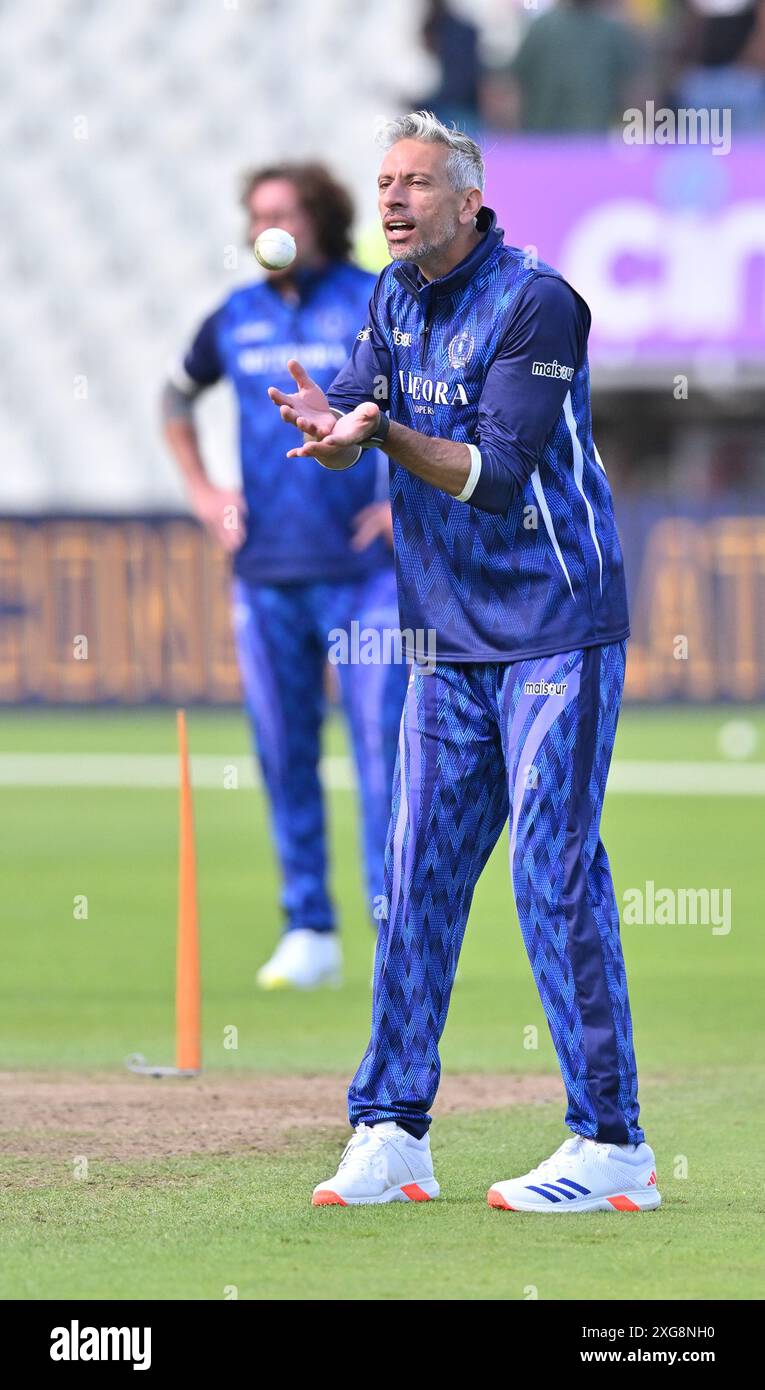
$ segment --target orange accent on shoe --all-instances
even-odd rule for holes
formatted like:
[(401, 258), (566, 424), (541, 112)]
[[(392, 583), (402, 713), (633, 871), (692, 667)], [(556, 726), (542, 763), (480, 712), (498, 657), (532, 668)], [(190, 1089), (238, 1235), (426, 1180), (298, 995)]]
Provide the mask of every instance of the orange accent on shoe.
[(497, 1189), (493, 1188), (489, 1190), (487, 1197), (488, 1205), (493, 1208), (511, 1210), (517, 1210), (511, 1206)]
[(608, 1202), (616, 1209), (622, 1211), (641, 1211), (640, 1207), (625, 1195), (620, 1195), (607, 1198)]
[(312, 1201), (312, 1205), (340, 1205), (344, 1206), (348, 1204), (336, 1193), (328, 1189), (321, 1189), (313, 1195)]
[(649, 1179), (647, 1185), (656, 1185), (656, 1173), (653, 1169)]
[(411, 1183), (406, 1185), (402, 1185), (401, 1190), (407, 1197), (410, 1201), (427, 1201), (431, 1200), (430, 1196), (416, 1183)]

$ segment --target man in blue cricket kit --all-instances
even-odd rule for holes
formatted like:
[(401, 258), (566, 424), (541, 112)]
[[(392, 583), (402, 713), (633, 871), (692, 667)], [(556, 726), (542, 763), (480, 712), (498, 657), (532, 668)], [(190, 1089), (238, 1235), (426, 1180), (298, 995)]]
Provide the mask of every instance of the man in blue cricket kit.
[[(274, 836), (282, 872), (285, 931), (275, 953), (257, 974), (263, 988), (309, 988), (339, 981), (341, 955), (327, 883), (323, 800), (319, 777), (319, 740), (324, 707), (324, 671), (337, 632), (398, 630), (386, 460), (370, 451), (349, 479), (320, 469), (309, 458), (289, 466), (284, 454), (295, 435), (267, 404), (264, 387), (275, 378), (289, 384), (286, 361), (299, 351), (319, 384), (327, 388), (346, 359), (375, 280), (349, 261), (353, 208), (348, 194), (320, 164), (286, 164), (258, 170), (247, 178), (243, 198), (251, 244), (265, 228), (277, 226), (293, 234), (299, 253), (289, 268), (237, 289), (204, 321), (163, 391), (164, 435), (185, 480), (194, 513), (233, 557), (235, 638), (245, 698), (269, 799)], [(367, 659), (337, 665), (341, 695), (350, 726), (361, 797), (367, 888), (373, 920), (383, 899), (383, 864), (398, 732), (407, 679), (406, 662)], [(224, 378), (232, 383), (238, 400), (243, 493), (215, 487), (207, 476), (193, 417), (198, 395)]]
[(435, 629), (437, 658), (432, 674), (414, 664), (402, 718), (386, 857), (387, 918), (378, 933), (371, 1040), (349, 1090), (349, 1118), (355, 1129), (336, 1174), (314, 1190), (314, 1205), (426, 1200), (439, 1194), (429, 1147), (429, 1114), (441, 1075), (438, 1049), (475, 884), (509, 816), (511, 875), (521, 929), (566, 1086), (571, 1137), (533, 1171), (490, 1188), (490, 1206), (533, 1212), (641, 1210), (659, 1206), (654, 1156), (639, 1125), (636, 1068), (616, 900), (599, 824), (624, 679), (628, 618), (621, 556), (608, 483), (592, 439), (587, 348), (590, 310), (557, 271), (504, 244), (493, 213), (482, 205), (483, 159), (475, 142), (422, 111), (389, 124), (378, 183), (380, 213), (393, 262), (379, 278), (351, 355), (326, 395), (294, 361), (295, 392), (269, 391), (284, 420), (303, 430), (304, 443), (289, 452), (297, 461), (312, 456), (331, 469), (352, 468), (372, 444), (389, 456), (397, 578), (403, 630)]

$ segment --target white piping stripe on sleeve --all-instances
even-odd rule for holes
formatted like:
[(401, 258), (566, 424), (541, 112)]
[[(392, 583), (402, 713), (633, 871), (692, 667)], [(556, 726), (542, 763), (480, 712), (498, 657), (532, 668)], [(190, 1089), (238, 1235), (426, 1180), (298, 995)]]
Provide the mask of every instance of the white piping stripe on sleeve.
[(182, 359), (175, 359), (170, 366), (168, 375), (171, 382), (182, 394), (194, 395), (201, 389), (200, 384), (192, 378), (186, 370)]
[(584, 501), (587, 512), (589, 529), (593, 543), (597, 553), (599, 565), (600, 591), (602, 596), (602, 587), (603, 569), (602, 556), (595, 529), (594, 513), (583, 487), (583, 453), (578, 436), (575, 418), (573, 412), (570, 391), (564, 401), (564, 414), (571, 438), (572, 444), (575, 483)]
[(480, 451), (475, 445), (468, 445), (470, 456), (470, 471), (467, 479), (462, 491), (456, 495), (456, 500), (464, 501), (468, 501), (472, 495), (478, 482), (481, 473), (482, 463)]
[(594, 454), (596, 462), (603, 472), (606, 473), (606, 471), (597, 447), (593, 442), (593, 446)]
[(570, 576), (564, 561), (556, 535), (539, 474), (538, 466), (531, 475), (530, 480), (542, 514), (548, 534), (561, 567), (565, 575), (572, 597), (575, 598)]

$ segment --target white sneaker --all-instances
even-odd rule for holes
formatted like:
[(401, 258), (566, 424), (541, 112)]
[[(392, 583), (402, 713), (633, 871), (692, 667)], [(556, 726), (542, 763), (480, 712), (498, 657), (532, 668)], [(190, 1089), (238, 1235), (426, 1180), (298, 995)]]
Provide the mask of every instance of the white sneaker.
[(314, 1188), (312, 1205), (348, 1205), (430, 1200), (439, 1196), (440, 1188), (434, 1176), (428, 1133), (419, 1141), (392, 1121), (369, 1126), (360, 1122), (345, 1149), (335, 1176)]
[(662, 1201), (656, 1186), (655, 1155), (648, 1144), (621, 1146), (575, 1136), (563, 1143), (555, 1153), (530, 1172), (518, 1178), (494, 1184), (488, 1192), (488, 1204), (493, 1207), (522, 1212), (637, 1211), (657, 1208)]
[(294, 929), (284, 934), (273, 956), (257, 973), (256, 980), (260, 987), (270, 990), (291, 988), (310, 989), (323, 985), (338, 986), (341, 982), (342, 955), (339, 942), (334, 932), (318, 932), (308, 929)]

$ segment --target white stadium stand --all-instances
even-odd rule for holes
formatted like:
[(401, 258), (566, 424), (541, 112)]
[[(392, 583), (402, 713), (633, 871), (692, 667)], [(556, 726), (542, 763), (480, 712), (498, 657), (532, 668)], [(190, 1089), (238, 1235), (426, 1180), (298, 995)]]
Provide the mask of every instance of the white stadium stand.
[[(374, 218), (374, 122), (400, 110), (409, 93), (427, 89), (434, 69), (417, 42), (422, 6), (409, 0), (164, 0), (12, 0), (2, 6), (5, 41), (0, 66), (0, 130), (4, 152), (0, 204), (4, 231), (1, 245), (0, 510), (7, 512), (176, 510), (184, 504), (179, 485), (157, 434), (157, 396), (169, 359), (179, 351), (196, 322), (234, 286), (256, 274), (237, 201), (239, 176), (245, 168), (271, 159), (321, 157), (355, 189), (362, 222)], [(217, 476), (233, 476), (232, 421), (225, 393), (217, 392), (201, 411), (203, 436)]]

